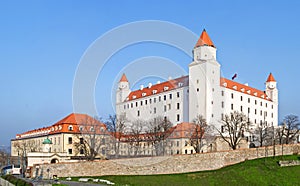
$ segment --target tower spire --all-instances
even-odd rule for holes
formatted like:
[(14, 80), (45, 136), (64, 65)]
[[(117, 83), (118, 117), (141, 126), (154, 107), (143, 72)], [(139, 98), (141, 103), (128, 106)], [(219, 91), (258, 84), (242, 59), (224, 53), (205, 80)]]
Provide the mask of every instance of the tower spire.
[(128, 82), (127, 78), (125, 74), (124, 72), (119, 82)]
[(275, 78), (273, 77), (272, 73), (270, 73), (266, 82), (276, 82)]
[(196, 44), (194, 48), (201, 46), (210, 46), (216, 48), (212, 41), (207, 33), (205, 29), (203, 29), (202, 33)]

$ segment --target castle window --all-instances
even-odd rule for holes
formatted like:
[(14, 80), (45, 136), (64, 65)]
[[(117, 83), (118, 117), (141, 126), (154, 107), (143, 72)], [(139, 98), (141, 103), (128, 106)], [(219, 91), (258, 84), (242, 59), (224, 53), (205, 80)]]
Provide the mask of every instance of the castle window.
[(248, 98), (248, 103), (250, 103), (250, 98)]
[(80, 154), (83, 155), (84, 154), (84, 150), (82, 149), (80, 149)]
[(164, 95), (164, 101), (166, 101), (166, 95)]
[(257, 114), (257, 109), (255, 109), (255, 114)]
[(131, 108), (133, 108), (133, 103), (131, 103)]
[(73, 126), (71, 125), (69, 125), (68, 128), (69, 131), (73, 131)]
[(149, 99), (149, 104), (153, 103), (152, 102), (152, 99)]
[(233, 110), (233, 104), (231, 104), (231, 110)]
[(273, 113), (271, 113), (271, 117), (273, 118)]
[(136, 102), (136, 108), (138, 106), (138, 102)]
[(177, 98), (181, 97), (180, 96), (180, 93), (178, 91), (177, 93)]
[(80, 144), (84, 144), (84, 140), (81, 136), (80, 140)]
[(154, 107), (154, 111), (153, 111), (155, 115), (156, 113), (156, 107)]
[(147, 105), (148, 100), (145, 100), (145, 105)]
[(272, 110), (273, 109), (273, 105), (271, 105)]
[(241, 95), (241, 101), (243, 101), (243, 97)]
[(221, 116), (221, 120), (224, 120), (224, 114), (222, 112)]
[(156, 98), (153, 98), (153, 102), (156, 103)]
[(169, 94), (169, 99), (172, 99), (172, 94)]
[(124, 105), (124, 111), (126, 109), (126, 105)]
[(68, 140), (68, 144), (72, 144), (72, 137), (69, 137)]
[(243, 106), (240, 107), (241, 112), (243, 112)]
[(261, 109), (260, 114), (262, 117), (262, 111)]
[(262, 106), (262, 102), (260, 102), (260, 106)]
[(177, 114), (177, 122), (181, 121), (180, 120), (180, 116), (181, 115)]
[(224, 101), (221, 102), (221, 107), (224, 108)]
[(161, 100), (161, 96), (159, 96), (159, 103)]
[(180, 103), (177, 103), (177, 110), (181, 109), (180, 108)]
[(140, 101), (140, 105), (142, 106), (143, 105), (143, 101)]
[(232, 92), (231, 94), (231, 98), (233, 99), (234, 98), (234, 94)]
[(197, 88), (197, 92), (199, 92), (199, 88)]
[(265, 105), (267, 109), (267, 102)]
[(221, 95), (224, 96), (224, 91), (221, 91)]
[(137, 114), (137, 116), (140, 116), (140, 111), (138, 109)]
[(257, 100), (255, 100), (255, 105), (257, 105)]
[(68, 149), (68, 153), (71, 154), (72, 154), (72, 149)]
[(198, 85), (199, 83), (199, 79), (198, 78), (196, 82), (197, 82)]
[(171, 109), (171, 104), (168, 104), (168, 107), (170, 111)]
[(167, 110), (167, 106), (165, 104), (164, 106), (164, 112), (168, 111)]
[(250, 108), (248, 106), (248, 115), (250, 112)]
[(257, 120), (255, 119), (254, 121), (256, 125), (257, 121)]

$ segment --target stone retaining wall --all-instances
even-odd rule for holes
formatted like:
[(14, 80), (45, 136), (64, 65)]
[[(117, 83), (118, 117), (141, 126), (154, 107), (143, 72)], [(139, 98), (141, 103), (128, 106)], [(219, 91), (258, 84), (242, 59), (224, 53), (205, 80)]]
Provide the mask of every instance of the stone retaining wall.
[[(225, 151), (208, 153), (185, 155), (180, 155), (157, 157), (149, 157), (125, 159), (105, 160), (90, 162), (69, 163), (47, 164), (40, 165), (39, 168), (43, 173), (49, 175), (46, 171), (48, 168), (50, 176), (55, 175), (59, 177), (90, 176), (113, 175), (138, 175), (161, 174), (166, 174), (190, 172), (198, 171), (219, 169), (225, 166), (238, 163), (247, 160), (273, 156), (273, 146), (267, 147), (248, 149), (242, 149), (231, 151)], [(275, 146), (276, 156), (285, 155), (300, 154), (300, 144), (294, 144), (292, 145), (279, 145)], [(32, 171), (32, 175), (36, 175), (35, 166)]]

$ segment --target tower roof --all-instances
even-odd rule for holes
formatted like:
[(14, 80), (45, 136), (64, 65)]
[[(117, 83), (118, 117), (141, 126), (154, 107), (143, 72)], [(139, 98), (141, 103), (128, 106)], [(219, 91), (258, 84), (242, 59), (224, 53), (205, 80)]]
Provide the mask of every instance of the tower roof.
[(202, 31), (202, 33), (195, 46), (195, 48), (201, 46), (210, 46), (216, 48), (212, 41), (207, 33), (205, 29)]
[(266, 82), (276, 82), (275, 78), (273, 77), (272, 73), (270, 73)]
[(119, 82), (128, 82), (126, 75), (125, 76), (124, 72)]

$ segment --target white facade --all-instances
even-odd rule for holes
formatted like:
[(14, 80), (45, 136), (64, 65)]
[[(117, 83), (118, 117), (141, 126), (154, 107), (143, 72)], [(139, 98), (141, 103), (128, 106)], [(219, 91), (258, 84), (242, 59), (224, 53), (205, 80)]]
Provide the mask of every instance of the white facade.
[(175, 125), (182, 122), (192, 122), (197, 115), (203, 115), (209, 124), (215, 125), (219, 130), (222, 124), (221, 121), (225, 114), (229, 114), (234, 111), (243, 112), (249, 119), (250, 127), (254, 129), (258, 125), (266, 124), (269, 126), (278, 126), (278, 95), (277, 84), (272, 74), (270, 74), (266, 83), (266, 90), (262, 91), (240, 83), (224, 78), (220, 76), (220, 65), (217, 60), (216, 49), (205, 30), (204, 30), (194, 49), (193, 53), (194, 58), (189, 67), (189, 75), (187, 76), (142, 88), (131, 92), (129, 82), (124, 74), (119, 83), (119, 88), (117, 92), (116, 111), (116, 115), (126, 115), (130, 122), (139, 119), (147, 120), (160, 116), (167, 117)]

